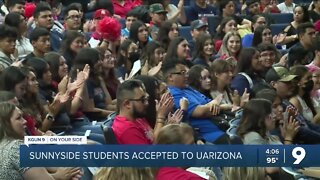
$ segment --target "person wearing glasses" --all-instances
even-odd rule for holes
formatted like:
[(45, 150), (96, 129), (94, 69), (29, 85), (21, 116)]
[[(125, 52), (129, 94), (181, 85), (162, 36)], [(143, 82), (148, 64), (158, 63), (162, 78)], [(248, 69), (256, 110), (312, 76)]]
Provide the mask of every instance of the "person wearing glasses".
[(203, 137), (207, 141), (216, 144), (223, 144), (228, 142), (228, 139), (225, 133), (216, 125), (212, 121), (212, 117), (218, 115), (220, 112), (220, 108), (218, 104), (220, 104), (221, 99), (217, 98), (214, 100), (208, 98), (203, 94), (196, 90), (188, 86), (188, 69), (184, 62), (180, 61), (177, 59), (171, 59), (170, 61), (166, 61), (162, 66), (162, 70), (170, 91), (174, 99), (175, 104), (175, 108), (180, 108), (180, 100), (184, 98), (188, 99), (189, 103), (188, 108), (186, 112), (186, 116), (190, 123), (192, 127), (199, 130), (199, 135)]
[(115, 134), (117, 140), (119, 144), (153, 144), (153, 131), (149, 124), (145, 118), (146, 117), (149, 97), (142, 82), (139, 80), (128, 80), (120, 84), (117, 91), (117, 106), (119, 113), (115, 118), (112, 128)]
[(78, 8), (73, 6), (69, 7), (68, 6), (64, 13), (64, 18), (65, 22), (64, 26), (66, 30), (80, 30), (81, 28), (81, 16)]

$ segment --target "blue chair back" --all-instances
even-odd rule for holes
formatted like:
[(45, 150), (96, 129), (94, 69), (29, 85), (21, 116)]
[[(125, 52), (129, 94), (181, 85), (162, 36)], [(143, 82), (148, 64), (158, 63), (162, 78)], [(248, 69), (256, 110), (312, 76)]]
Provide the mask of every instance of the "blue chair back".
[(283, 32), (283, 30), (289, 25), (287, 24), (271, 24), (270, 26), (272, 34), (273, 35), (277, 35), (282, 32)]
[(207, 18), (208, 23), (209, 27), (208, 26), (210, 34), (214, 34), (216, 32), (216, 28), (219, 26), (220, 20), (221, 20), (219, 16), (211, 16)]
[(272, 13), (271, 16), (273, 19), (275, 24), (284, 24), (289, 23), (293, 21), (293, 14), (291, 13)]
[(180, 27), (180, 36), (186, 38), (188, 42), (189, 41), (192, 40), (191, 29), (191, 27), (189, 26), (184, 26)]
[(237, 127), (233, 126), (232, 126), (226, 131), (228, 132), (226, 132), (229, 137), (231, 145), (232, 144), (243, 144), (242, 140), (237, 134)]

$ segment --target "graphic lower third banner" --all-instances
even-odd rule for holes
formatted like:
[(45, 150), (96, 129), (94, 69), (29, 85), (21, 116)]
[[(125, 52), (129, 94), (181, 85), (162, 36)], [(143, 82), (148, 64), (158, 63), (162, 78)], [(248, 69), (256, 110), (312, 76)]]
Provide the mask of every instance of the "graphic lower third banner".
[(162, 167), (166, 166), (187, 167), (214, 167), (218, 166), (223, 167), (228, 167), (232, 166), (241, 167), (252, 167), (256, 166), (265, 167), (293, 167), (320, 166), (320, 146), (314, 145), (299, 146), (289, 145), (27, 145), (20, 146), (20, 165), (23, 167), (121, 167)]

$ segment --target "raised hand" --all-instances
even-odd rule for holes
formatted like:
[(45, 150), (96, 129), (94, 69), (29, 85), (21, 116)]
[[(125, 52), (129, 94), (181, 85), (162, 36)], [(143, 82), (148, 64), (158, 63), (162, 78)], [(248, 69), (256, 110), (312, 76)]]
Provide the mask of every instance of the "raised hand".
[(179, 2), (177, 6), (179, 10), (182, 10), (184, 7), (184, 0), (179, 0)]
[(62, 104), (67, 102), (68, 101), (70, 97), (68, 93), (61, 93), (59, 92), (54, 98), (54, 102), (58, 102)]
[(77, 81), (79, 79), (85, 81), (89, 78), (90, 70), (90, 66), (87, 64), (86, 64), (83, 70), (78, 73), (77, 74)]
[(168, 118), (167, 124), (178, 124), (182, 121), (183, 117), (183, 110), (179, 109), (178, 109), (172, 114), (170, 111)]
[(245, 88), (245, 90), (242, 96), (241, 95), (240, 106), (242, 107), (249, 101), (250, 95), (251, 94), (247, 93), (247, 88)]
[(290, 115), (288, 120), (284, 120), (282, 125), (280, 125), (280, 128), (281, 134), (285, 140), (287, 140), (292, 141), (295, 137), (299, 130), (300, 126), (298, 121), (293, 118), (295, 117), (291, 116)]
[(237, 90), (234, 90), (231, 97), (232, 101), (235, 106), (240, 106), (240, 102), (241, 102), (240, 96)]
[(162, 62), (159, 62), (158, 65), (152, 68), (148, 71), (148, 75), (150, 76), (154, 76), (160, 72), (162, 66)]
[(161, 117), (166, 118), (170, 111), (171, 112), (173, 110), (174, 104), (174, 100), (170, 93), (165, 93), (161, 98), (159, 103), (157, 111), (158, 111), (158, 116)]
[(179, 103), (180, 105), (180, 109), (186, 111), (188, 110), (189, 102), (187, 98), (183, 97), (184, 98), (181, 98)]
[(65, 93), (67, 89), (68, 81), (69, 76), (64, 76), (63, 78), (58, 85), (58, 91), (62, 93)]

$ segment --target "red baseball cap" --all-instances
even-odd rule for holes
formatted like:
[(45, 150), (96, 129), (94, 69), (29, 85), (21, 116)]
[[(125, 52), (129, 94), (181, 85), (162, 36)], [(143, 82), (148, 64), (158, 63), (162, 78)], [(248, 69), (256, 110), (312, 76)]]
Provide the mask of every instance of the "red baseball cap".
[(107, 16), (111, 17), (111, 16), (110, 12), (106, 9), (99, 9), (95, 11), (94, 15), (94, 19), (102, 19)]

